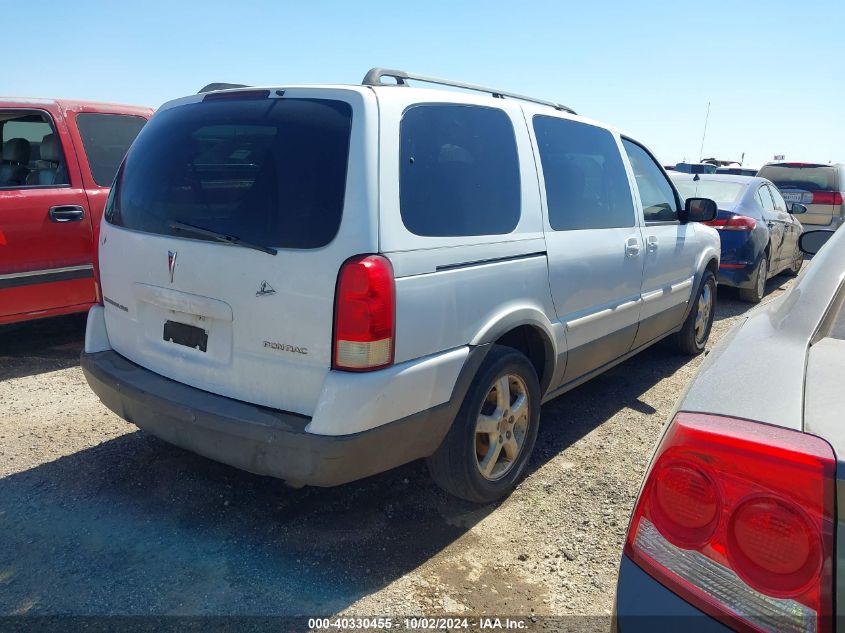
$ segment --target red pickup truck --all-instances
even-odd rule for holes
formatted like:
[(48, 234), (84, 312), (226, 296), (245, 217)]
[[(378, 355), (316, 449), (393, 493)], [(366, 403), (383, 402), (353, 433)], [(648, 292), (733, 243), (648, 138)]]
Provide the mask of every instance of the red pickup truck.
[(151, 108), (62, 100), (0, 98), (0, 235), (0, 324), (85, 311), (99, 300), (95, 274), (95, 262), (99, 224), (112, 181), (125, 153), (152, 113)]

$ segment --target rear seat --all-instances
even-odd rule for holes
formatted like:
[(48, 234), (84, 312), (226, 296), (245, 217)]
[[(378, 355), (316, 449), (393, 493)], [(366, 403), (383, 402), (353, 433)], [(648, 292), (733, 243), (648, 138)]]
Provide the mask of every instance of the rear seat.
[(58, 138), (53, 132), (44, 136), (40, 145), (40, 159), (35, 162), (35, 166), (27, 178), (26, 185), (47, 185), (62, 184), (66, 183), (65, 170), (61, 162), (61, 152), (58, 143)]
[(30, 171), (27, 165), (30, 159), (31, 151), (31, 144), (25, 138), (13, 138), (5, 142), (2, 147), (2, 164), (0, 164), (0, 186), (6, 187), (20, 185), (25, 185)]

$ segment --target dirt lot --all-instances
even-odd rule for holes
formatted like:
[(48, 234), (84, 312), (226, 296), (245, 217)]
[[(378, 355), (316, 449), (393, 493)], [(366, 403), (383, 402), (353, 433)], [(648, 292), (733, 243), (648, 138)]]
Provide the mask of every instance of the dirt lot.
[[(83, 342), (84, 319), (76, 317), (0, 329), (0, 614), (185, 614), (322, 615), (340, 613), (367, 615), (450, 614), (526, 615), (607, 614), (612, 606), (616, 570), (630, 509), (657, 434), (680, 392), (702, 360), (678, 356), (666, 345), (656, 346), (544, 407), (537, 449), (527, 479), (502, 503), (480, 508), (448, 498), (431, 483), (421, 463), (335, 489), (289, 489), (276, 480), (247, 474), (177, 449), (143, 433), (106, 410), (87, 387), (77, 361)], [(711, 345), (750, 307), (725, 290), (720, 298)], [(781, 293), (791, 281), (781, 276), (770, 281), (767, 301)]]

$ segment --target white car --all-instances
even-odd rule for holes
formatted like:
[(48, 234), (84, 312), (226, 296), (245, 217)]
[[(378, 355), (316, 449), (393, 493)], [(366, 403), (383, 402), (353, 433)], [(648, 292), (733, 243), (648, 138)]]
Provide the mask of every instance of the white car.
[[(198, 94), (164, 104), (139, 135), (117, 176), (101, 227), (99, 258), (102, 304), (90, 310), (82, 365), (89, 384), (107, 406), (127, 420), (175, 445), (252, 472), (280, 477), (294, 484), (337, 485), (426, 457), (434, 479), (452, 494), (483, 503), (508, 493), (522, 473), (535, 443), (542, 404), (670, 334), (685, 353), (702, 352), (712, 323), (720, 245), (716, 231), (697, 222), (715, 218), (715, 202), (697, 197), (682, 203), (665, 172), (642, 144), (560, 106), (481, 87), (373, 68), (362, 85), (243, 88)], [(409, 79), (458, 86), (465, 91), (409, 87)]]

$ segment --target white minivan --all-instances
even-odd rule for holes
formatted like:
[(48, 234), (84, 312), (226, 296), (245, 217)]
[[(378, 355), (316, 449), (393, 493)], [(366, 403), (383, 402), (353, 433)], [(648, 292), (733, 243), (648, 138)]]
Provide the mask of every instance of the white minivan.
[[(560, 106), (500, 91), (373, 68), (362, 84), (230, 89), (197, 94), (165, 104), (141, 132), (116, 177), (100, 231), (99, 264), (102, 304), (89, 312), (82, 366), (91, 388), (116, 414), (169, 442), (221, 462), (300, 485), (335, 486), (426, 457), (433, 478), (450, 493), (481, 503), (509, 493), (523, 472), (536, 440), (541, 405), (668, 335), (688, 354), (703, 351), (712, 324), (720, 246), (716, 231), (699, 223), (716, 217), (714, 202), (696, 197), (683, 204), (659, 163), (641, 143)], [(455, 86), (464, 91), (411, 87), (409, 80)]]

